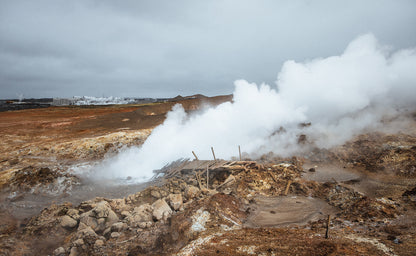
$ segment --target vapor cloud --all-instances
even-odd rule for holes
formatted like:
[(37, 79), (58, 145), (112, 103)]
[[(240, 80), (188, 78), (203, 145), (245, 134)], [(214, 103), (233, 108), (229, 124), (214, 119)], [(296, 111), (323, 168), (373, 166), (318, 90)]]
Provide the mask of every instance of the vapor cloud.
[[(166, 121), (154, 130), (151, 135), (142, 146), (129, 149), (100, 165), (100, 173), (115, 178), (133, 177), (143, 181), (154, 175), (152, 171), (180, 158), (192, 158), (191, 151), (195, 151), (201, 159), (211, 159), (210, 146), (214, 147), (218, 157), (226, 159), (236, 156), (238, 144), (249, 154), (259, 154), (271, 151), (284, 156), (288, 156), (302, 149), (297, 142), (299, 134), (306, 134), (309, 141), (319, 147), (329, 147), (342, 143), (355, 134), (369, 128), (376, 129), (381, 127), (381, 119), (387, 115), (408, 108), (415, 109), (416, 74), (413, 69), (416, 65), (416, 55), (415, 48), (401, 50), (393, 52), (378, 43), (374, 35), (367, 34), (357, 38), (350, 43), (342, 54), (325, 58), (318, 58), (302, 62), (286, 61), (278, 75), (275, 88), (265, 84), (258, 85), (242, 80), (235, 81), (234, 100), (206, 110), (202, 113), (188, 116), (180, 105), (176, 105), (168, 115)], [(300, 122), (311, 122), (312, 126), (305, 128), (299, 127)]]

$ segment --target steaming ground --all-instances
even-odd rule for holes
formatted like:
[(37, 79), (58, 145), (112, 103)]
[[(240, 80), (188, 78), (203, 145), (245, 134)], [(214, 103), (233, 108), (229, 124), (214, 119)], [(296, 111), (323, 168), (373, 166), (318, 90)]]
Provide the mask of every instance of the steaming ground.
[[(271, 151), (279, 155), (288, 156), (305, 149), (300, 147), (298, 143), (299, 134), (305, 134), (309, 144), (322, 148), (327, 148), (341, 144), (355, 135), (368, 129), (384, 129), (383, 121), (403, 112), (414, 109), (416, 86), (416, 59), (415, 48), (392, 52), (387, 46), (380, 45), (374, 35), (366, 34), (352, 41), (341, 55), (314, 59), (299, 63), (292, 61), (286, 61), (278, 75), (275, 89), (265, 84), (258, 85), (242, 80), (236, 80), (233, 102), (228, 102), (206, 110), (200, 114), (187, 115), (181, 105), (176, 105), (168, 114), (164, 123), (156, 128), (141, 147), (132, 147), (104, 161), (93, 169), (100, 173), (100, 177), (124, 179), (131, 176), (135, 181), (146, 181), (153, 176), (153, 170), (158, 169), (175, 160), (182, 158), (191, 158), (194, 150), (200, 159), (212, 159), (210, 147), (214, 147), (217, 157), (227, 159), (238, 154), (238, 144), (247, 153), (254, 156)], [(313, 125), (306, 127), (298, 126), (309, 121)]]

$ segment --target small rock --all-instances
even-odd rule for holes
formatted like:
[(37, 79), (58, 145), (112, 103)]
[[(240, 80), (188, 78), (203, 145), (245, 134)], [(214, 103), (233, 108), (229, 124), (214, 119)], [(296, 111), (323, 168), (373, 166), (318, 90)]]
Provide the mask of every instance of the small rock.
[(108, 217), (110, 210), (111, 210), (109, 204), (106, 202), (104, 201), (97, 203), (96, 207), (92, 209), (92, 211), (94, 215), (94, 217), (98, 219), (99, 218), (104, 218)]
[(80, 238), (81, 239), (78, 239), (73, 242), (73, 246), (79, 247), (83, 245), (84, 245), (84, 240)]
[(126, 217), (132, 216), (130, 215), (132, 214), (127, 211), (123, 211), (122, 210), (121, 215), (123, 218), (128, 218)]
[(104, 246), (104, 241), (100, 239), (97, 239), (94, 244), (94, 247), (97, 248)]
[(103, 235), (108, 238), (108, 236), (111, 232), (111, 227), (108, 228), (103, 231)]
[(169, 218), (172, 213), (172, 211), (171, 209), (164, 199), (160, 199), (155, 202), (154, 202), (152, 206), (153, 208), (153, 217), (154, 217), (158, 220), (162, 220), (160, 219), (167, 220), (168, 217)]
[(110, 236), (112, 237), (110, 238), (118, 238), (121, 234), (118, 232), (112, 232)]
[(123, 199), (115, 199), (111, 200), (110, 205), (113, 209), (115, 209), (116, 212), (121, 212), (125, 210), (126, 210), (127, 206), (126, 205), (124, 197)]
[(87, 236), (93, 236), (93, 237), (97, 236), (97, 235), (94, 230), (90, 227), (84, 224), (85, 223), (80, 223), (78, 229), (77, 233), (77, 237), (80, 238)]
[(157, 190), (153, 189), (155, 190), (151, 190), (150, 195), (151, 193), (151, 196), (158, 199), (161, 198), (161, 193)]
[(80, 216), (79, 215), (79, 211), (76, 209), (72, 209), (72, 208), (68, 210), (66, 214), (75, 220), (79, 220)]
[(65, 249), (62, 247), (58, 247), (60, 248), (55, 249), (53, 253), (54, 255), (55, 256), (62, 256), (66, 254)]
[(111, 231), (115, 232), (119, 232), (127, 229), (128, 227), (126, 223), (120, 222), (116, 222), (118, 223), (114, 223), (111, 227)]
[(77, 226), (78, 222), (69, 216), (68, 215), (64, 215), (66, 216), (61, 217), (60, 223), (62, 227), (69, 229), (73, 228)]
[(70, 251), (70, 252), (69, 256), (78, 256), (79, 254), (77, 247), (72, 247)]
[(139, 222), (137, 225), (139, 228), (144, 229), (147, 227), (147, 223), (145, 222)]
[(316, 169), (312, 167), (313, 168), (311, 168), (307, 171), (311, 172), (315, 172), (316, 170)]

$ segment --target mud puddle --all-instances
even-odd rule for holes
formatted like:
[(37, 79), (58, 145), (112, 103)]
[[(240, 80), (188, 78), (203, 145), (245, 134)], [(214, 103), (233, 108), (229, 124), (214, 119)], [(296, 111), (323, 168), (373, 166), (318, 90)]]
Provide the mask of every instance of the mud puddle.
[(329, 214), (334, 214), (338, 211), (336, 208), (329, 205), (324, 201), (316, 198), (300, 196), (278, 196), (276, 197), (257, 197), (254, 204), (250, 206), (252, 211), (245, 225), (250, 228), (261, 227), (280, 227), (304, 225), (311, 221), (315, 221), (323, 218)]
[(305, 172), (302, 177), (308, 180), (311, 180), (319, 182), (334, 182), (332, 181), (340, 182), (344, 182), (354, 180), (359, 180), (363, 177), (358, 172), (350, 168), (345, 168), (335, 165), (328, 165), (330, 164), (321, 165), (305, 164), (304, 168)]

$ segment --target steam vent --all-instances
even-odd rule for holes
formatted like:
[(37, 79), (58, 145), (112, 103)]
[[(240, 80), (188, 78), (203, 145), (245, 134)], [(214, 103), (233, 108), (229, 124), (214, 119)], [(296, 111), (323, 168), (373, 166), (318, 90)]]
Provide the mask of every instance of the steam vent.
[(160, 256), (292, 256), (415, 256), (416, 249), (416, 0), (318, 0), (252, 1), (230, 0), (193, 1), (188, 0), (116, 1), (79, 0), (66, 1), (48, 0), (37, 1), (1, 0), (0, 5), (0, 256)]

